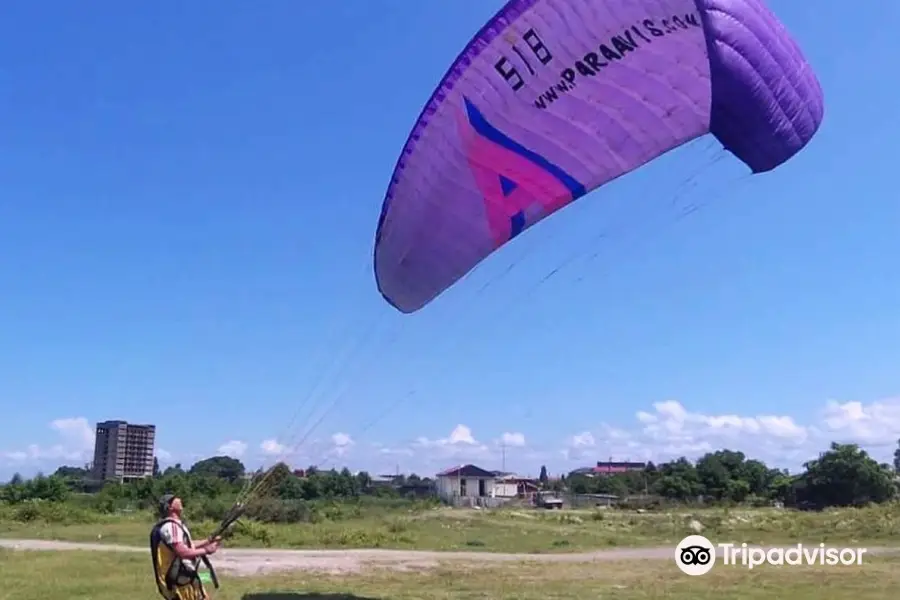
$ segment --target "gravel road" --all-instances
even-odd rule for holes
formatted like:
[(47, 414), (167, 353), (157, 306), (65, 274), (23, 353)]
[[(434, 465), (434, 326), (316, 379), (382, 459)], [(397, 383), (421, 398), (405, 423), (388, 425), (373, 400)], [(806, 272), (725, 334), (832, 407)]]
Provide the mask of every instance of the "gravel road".
[[(338, 574), (359, 572), (368, 567), (398, 570), (415, 570), (432, 568), (449, 561), (470, 563), (472, 565), (503, 562), (524, 562), (567, 563), (634, 560), (673, 560), (674, 551), (672, 547), (610, 549), (583, 553), (549, 554), (512, 554), (481, 552), (443, 552), (371, 549), (353, 550), (294, 550), (272, 549), (222, 549), (214, 557), (216, 570), (242, 576), (282, 571), (304, 570)], [(69, 550), (148, 553), (148, 548), (106, 544), (82, 543), (42, 540), (0, 539), (0, 548), (39, 551), (62, 551)], [(900, 548), (868, 548), (868, 555), (899, 554)]]
[[(583, 553), (549, 554), (510, 554), (479, 552), (445, 552), (372, 549), (352, 550), (294, 550), (272, 549), (235, 549), (223, 548), (213, 557), (217, 571), (243, 575), (251, 575), (270, 572), (297, 570), (315, 571), (339, 574), (358, 572), (367, 567), (386, 568), (397, 570), (416, 570), (436, 567), (440, 562), (486, 563), (535, 561), (546, 562), (585, 562), (611, 560), (660, 559), (670, 559), (674, 553), (672, 548), (617, 549)], [(96, 543), (79, 543), (44, 540), (0, 539), (0, 548), (40, 551), (64, 551), (69, 550), (148, 553), (148, 548)]]

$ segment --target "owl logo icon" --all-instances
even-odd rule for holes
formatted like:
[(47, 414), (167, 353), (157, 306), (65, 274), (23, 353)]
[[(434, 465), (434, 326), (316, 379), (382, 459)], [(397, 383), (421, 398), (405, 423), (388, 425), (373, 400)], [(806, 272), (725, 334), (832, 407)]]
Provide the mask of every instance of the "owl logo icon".
[(674, 555), (676, 564), (683, 573), (692, 576), (704, 575), (710, 571), (715, 564), (716, 556), (716, 550), (714, 544), (704, 536), (696, 535), (690, 535), (680, 541), (675, 550)]

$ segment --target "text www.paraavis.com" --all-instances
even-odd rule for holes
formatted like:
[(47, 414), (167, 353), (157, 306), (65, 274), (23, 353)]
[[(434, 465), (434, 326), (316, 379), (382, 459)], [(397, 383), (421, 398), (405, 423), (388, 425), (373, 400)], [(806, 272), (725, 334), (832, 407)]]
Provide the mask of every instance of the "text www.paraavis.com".
[(617, 61), (626, 59), (628, 54), (652, 43), (652, 39), (662, 37), (701, 26), (698, 16), (692, 12), (682, 16), (675, 16), (657, 21), (648, 18), (612, 37), (606, 42), (599, 44), (597, 50), (588, 52), (573, 65), (564, 69), (560, 74), (560, 80), (534, 100), (535, 107), (542, 110), (576, 87), (580, 78), (597, 76), (602, 70)]

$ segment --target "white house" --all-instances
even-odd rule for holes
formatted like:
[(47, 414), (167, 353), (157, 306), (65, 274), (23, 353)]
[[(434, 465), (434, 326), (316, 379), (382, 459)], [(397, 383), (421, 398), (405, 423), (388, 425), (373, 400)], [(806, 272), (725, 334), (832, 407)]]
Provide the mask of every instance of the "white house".
[(538, 485), (536, 480), (510, 473), (495, 473), (495, 479), (491, 496), (501, 498), (527, 498), (538, 490)]
[(477, 498), (492, 497), (496, 494), (494, 487), (496, 479), (495, 474), (471, 464), (467, 464), (446, 470), (436, 475), (436, 489), (440, 498), (446, 501), (452, 502), (460, 498)]
[(515, 498), (518, 494), (518, 483), (512, 476), (506, 475), (507, 476), (498, 477), (495, 481), (493, 487), (492, 495), (497, 497), (506, 498)]

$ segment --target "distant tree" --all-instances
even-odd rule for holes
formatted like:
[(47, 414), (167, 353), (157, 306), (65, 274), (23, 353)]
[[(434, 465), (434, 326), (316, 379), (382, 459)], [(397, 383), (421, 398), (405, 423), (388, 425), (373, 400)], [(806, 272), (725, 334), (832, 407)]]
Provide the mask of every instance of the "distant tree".
[(242, 479), (245, 473), (245, 468), (242, 462), (232, 457), (226, 456), (216, 456), (196, 462), (190, 469), (189, 473), (193, 475), (199, 475), (219, 478), (229, 482), (234, 483)]
[(726, 449), (706, 454), (697, 461), (696, 468), (703, 490), (704, 495), (718, 501), (742, 502), (752, 495), (759, 497), (766, 497), (769, 491), (769, 487), (776, 473), (759, 460), (747, 460), (743, 453)]
[(368, 490), (372, 487), (373, 483), (371, 476), (366, 471), (361, 471), (355, 475), (358, 488), (360, 491), (364, 491)]
[(16, 473), (9, 482), (0, 488), (0, 501), (6, 502), (12, 504), (21, 502), (27, 498), (27, 492), (25, 483), (21, 475)]
[(160, 469), (158, 458), (154, 456), (153, 461), (152, 476), (155, 478), (159, 478), (161, 474)]
[(283, 462), (280, 462), (275, 465), (267, 472), (262, 475), (264, 483), (260, 484), (261, 494), (268, 495), (277, 496), (286, 482), (292, 479), (296, 479), (288, 465)]
[(542, 465), (540, 469), (539, 480), (542, 486), (546, 486), (549, 480), (547, 469), (545, 465)]
[(166, 479), (171, 478), (178, 475), (184, 475), (185, 473), (180, 463), (176, 463), (175, 465), (167, 467), (162, 474), (162, 478)]
[(894, 471), (900, 473), (900, 440), (898, 440), (898, 446), (895, 450), (893, 456), (893, 465)]
[(896, 494), (894, 475), (889, 465), (881, 465), (855, 444), (844, 444), (832, 443), (831, 448), (818, 459), (805, 463), (806, 471), (799, 479), (800, 487), (799, 500), (807, 502), (819, 507), (836, 506), (857, 506), (872, 502), (879, 503), (892, 499)]
[(567, 486), (568, 491), (574, 494), (585, 494), (593, 492), (595, 487), (593, 484), (593, 480), (583, 475), (571, 475), (567, 480)]
[(718, 501), (731, 498), (731, 490), (734, 484), (731, 468), (735, 465), (726, 465), (720, 451), (716, 453), (709, 453), (700, 458), (696, 464), (696, 473), (705, 495), (709, 496)]
[(785, 506), (794, 506), (797, 502), (797, 486), (796, 484), (797, 478), (791, 476), (786, 472), (778, 472), (776, 471), (769, 486), (767, 495), (769, 499), (781, 502)]
[(66, 479), (81, 480), (87, 477), (89, 473), (84, 467), (64, 466), (60, 466), (54, 473), (55, 476)]
[(625, 474), (617, 474), (615, 475), (595, 478), (596, 485), (592, 491), (594, 493), (614, 495), (620, 497), (625, 497), (629, 494), (631, 479)]
[(61, 466), (56, 470), (52, 476), (59, 479), (64, 482), (68, 489), (75, 492), (86, 492), (89, 488), (89, 479), (90, 471), (85, 467)]
[(782, 475), (781, 471), (769, 467), (764, 463), (758, 460), (749, 459), (745, 461), (740, 472), (741, 476), (747, 483), (751, 494), (758, 497), (764, 497), (768, 496), (773, 483), (778, 476)]
[(0, 490), (0, 500), (11, 503), (16, 503), (31, 500), (42, 500), (50, 502), (64, 502), (70, 495), (70, 489), (65, 478), (54, 475), (48, 477), (38, 473), (33, 479), (26, 481), (20, 479), (17, 483), (11, 483)]
[(654, 485), (654, 491), (661, 496), (672, 499), (681, 500), (689, 500), (700, 496), (704, 490), (695, 467), (687, 458), (681, 457), (675, 461), (658, 465), (659, 476)]

